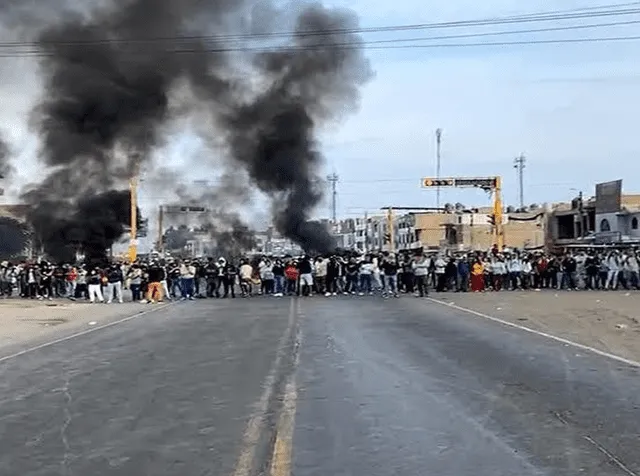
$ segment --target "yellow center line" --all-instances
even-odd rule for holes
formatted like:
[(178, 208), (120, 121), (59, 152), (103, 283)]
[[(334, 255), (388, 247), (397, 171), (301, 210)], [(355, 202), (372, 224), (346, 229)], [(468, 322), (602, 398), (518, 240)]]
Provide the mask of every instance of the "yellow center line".
[[(271, 461), (270, 476), (290, 476), (291, 472), (293, 443), (297, 402), (297, 395), (296, 375), (299, 362), (299, 355), (300, 337), (298, 333), (296, 337), (296, 347), (295, 351), (292, 371), (286, 383), (281, 413), (276, 428), (276, 438)], [(297, 300), (297, 315), (301, 315), (300, 300)]]
[(259, 440), (264, 428), (269, 403), (275, 390), (276, 379), (281, 367), (285, 347), (292, 328), (295, 324), (296, 313), (295, 310), (295, 300), (291, 299), (288, 325), (279, 343), (276, 358), (263, 384), (263, 393), (255, 406), (256, 410), (247, 425), (243, 438), (242, 449), (234, 470), (233, 476), (251, 476), (253, 468), (256, 450)]

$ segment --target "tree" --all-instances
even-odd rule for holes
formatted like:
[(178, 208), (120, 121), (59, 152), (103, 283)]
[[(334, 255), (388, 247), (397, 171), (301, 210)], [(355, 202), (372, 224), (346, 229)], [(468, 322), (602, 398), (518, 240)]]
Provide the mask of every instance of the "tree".
[(459, 202), (458, 201), (455, 205), (455, 209), (457, 212), (461, 212), (465, 210), (465, 205)]
[(445, 203), (444, 205), (444, 209), (445, 213), (452, 213), (454, 210), (454, 205), (450, 203)]
[(509, 213), (515, 213), (516, 211), (516, 210), (514, 206), (508, 206), (506, 210), (508, 214)]

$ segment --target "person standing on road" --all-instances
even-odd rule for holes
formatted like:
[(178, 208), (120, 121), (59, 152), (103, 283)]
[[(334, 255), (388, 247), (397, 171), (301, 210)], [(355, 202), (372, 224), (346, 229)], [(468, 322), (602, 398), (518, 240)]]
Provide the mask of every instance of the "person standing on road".
[(366, 256), (360, 267), (360, 290), (359, 295), (362, 296), (366, 293), (373, 296), (373, 269), (374, 267), (370, 256)]
[(274, 278), (275, 293), (274, 296), (277, 297), (282, 297), (284, 290), (285, 270), (284, 265), (281, 259), (277, 258), (273, 266), (272, 270)]
[(123, 303), (122, 286), (124, 281), (123, 276), (122, 270), (118, 264), (114, 264), (106, 271), (107, 279), (107, 287), (106, 296), (107, 304), (111, 304), (113, 301), (114, 294), (119, 303)]
[(608, 274), (606, 284), (604, 289), (609, 289), (613, 290), (617, 289), (618, 285), (618, 276), (620, 268), (619, 261), (616, 251), (610, 253), (607, 259)]
[(360, 267), (360, 263), (358, 263), (355, 257), (351, 257), (345, 267), (346, 278), (346, 282), (345, 291), (353, 295), (357, 294), (358, 288), (358, 279)]
[(153, 261), (147, 271), (148, 283), (147, 300), (149, 303), (162, 302), (163, 298), (163, 288), (161, 283), (165, 278), (165, 272), (162, 266), (157, 261)]
[(328, 261), (325, 257), (321, 256), (316, 259), (315, 266), (315, 280), (316, 292), (319, 294), (325, 294), (326, 290), (326, 286), (328, 267)]
[(383, 296), (386, 297), (392, 294), (394, 297), (399, 298), (398, 289), (398, 282), (397, 278), (399, 265), (395, 255), (391, 252), (382, 262), (382, 266), (383, 278), (385, 282), (384, 285)]
[(446, 268), (447, 264), (442, 255), (438, 255), (434, 261), (435, 271), (435, 284), (437, 292), (444, 292), (446, 285)]
[(286, 294), (289, 296), (296, 295), (298, 292), (298, 286), (299, 272), (296, 261), (290, 261), (285, 265)]
[(480, 292), (484, 291), (485, 279), (484, 277), (485, 271), (483, 263), (480, 257), (477, 257), (472, 265), (471, 270), (471, 288), (472, 292)]
[(432, 261), (423, 254), (421, 253), (414, 261), (412, 264), (412, 268), (415, 279), (416, 297), (423, 297), (428, 296), (428, 286), (427, 282), (429, 277)]
[(465, 255), (457, 262), (457, 270), (459, 281), (457, 290), (460, 292), (468, 292), (469, 287), (470, 271), (470, 267), (468, 259)]
[(138, 264), (134, 263), (131, 267), (129, 271), (127, 276), (129, 280), (129, 286), (132, 294), (132, 298), (133, 302), (138, 302), (142, 300), (141, 288), (142, 282), (142, 270)]
[(238, 274), (238, 269), (231, 261), (225, 263), (223, 267), (222, 266), (223, 274), (224, 293), (223, 297), (227, 298), (230, 292), (232, 298), (235, 298), (235, 290), (236, 282)]
[(300, 295), (305, 296), (311, 296), (313, 288), (314, 281), (313, 280), (313, 267), (309, 256), (305, 255), (299, 263), (298, 266), (300, 277)]
[(42, 260), (40, 267), (40, 294), (39, 298), (44, 300), (45, 296), (49, 301), (53, 299), (54, 292), (53, 287), (53, 275), (54, 271), (52, 266), (48, 263)]
[(240, 284), (242, 297), (250, 297), (252, 294), (252, 282), (253, 268), (247, 260), (243, 260), (240, 267), (239, 274)]
[(72, 299), (76, 299), (76, 292), (78, 276), (78, 271), (76, 267), (71, 265), (67, 268), (65, 277), (66, 281), (66, 294), (68, 298)]
[(274, 280), (273, 265), (270, 259), (266, 258), (259, 266), (259, 269), (261, 284), (262, 293), (266, 295), (274, 295)]
[(196, 276), (196, 269), (193, 265), (189, 260), (185, 260), (180, 268), (180, 273), (182, 288), (182, 300), (194, 300), (194, 280)]
[(207, 298), (219, 297), (219, 268), (217, 264), (212, 257), (209, 257), (206, 266), (204, 267), (204, 271), (206, 279), (206, 294), (205, 292)]
[(92, 269), (87, 278), (88, 287), (89, 295), (89, 299), (92, 304), (97, 300), (101, 303), (104, 303), (104, 299), (101, 288), (102, 284), (102, 279), (100, 270), (97, 268)]
[(337, 296), (338, 290), (338, 282), (340, 271), (340, 264), (338, 261), (336, 256), (331, 256), (327, 261), (326, 289), (325, 296)]

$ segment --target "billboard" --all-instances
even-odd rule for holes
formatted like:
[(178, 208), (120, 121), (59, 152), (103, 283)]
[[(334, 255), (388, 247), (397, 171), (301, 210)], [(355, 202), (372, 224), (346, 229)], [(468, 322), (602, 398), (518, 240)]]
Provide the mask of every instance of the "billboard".
[(596, 184), (596, 214), (613, 213), (620, 211), (621, 205), (622, 179), (603, 183)]

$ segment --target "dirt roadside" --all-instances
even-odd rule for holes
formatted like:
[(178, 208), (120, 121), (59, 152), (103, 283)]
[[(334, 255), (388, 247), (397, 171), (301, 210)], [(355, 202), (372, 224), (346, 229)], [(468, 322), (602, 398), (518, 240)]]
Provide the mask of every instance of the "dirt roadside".
[(155, 309), (159, 309), (161, 305), (145, 305), (137, 303), (111, 304), (97, 304), (79, 303), (66, 300), (42, 301), (27, 301), (20, 299), (0, 300), (0, 356), (9, 354), (24, 348), (60, 338), (95, 327), (101, 326), (127, 317)]
[(569, 292), (565, 291), (515, 292), (506, 291), (497, 293), (434, 293), (434, 298), (511, 322), (525, 327), (544, 332), (607, 352), (640, 362), (640, 292), (610, 291), (606, 292), (588, 291)]

